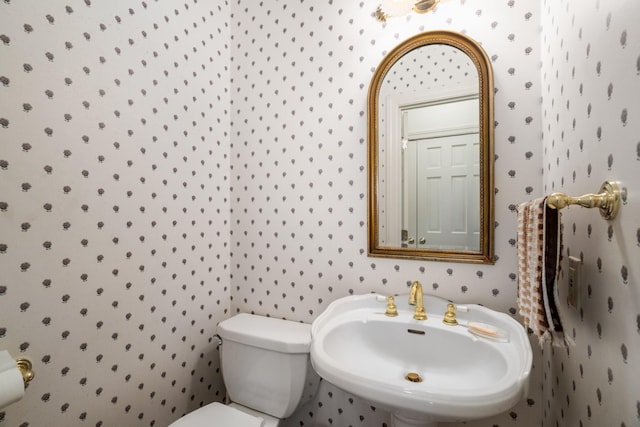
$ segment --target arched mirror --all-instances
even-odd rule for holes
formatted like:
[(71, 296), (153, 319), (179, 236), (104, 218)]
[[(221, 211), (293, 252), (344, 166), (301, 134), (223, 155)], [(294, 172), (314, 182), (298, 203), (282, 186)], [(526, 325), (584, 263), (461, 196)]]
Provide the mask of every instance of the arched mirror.
[(416, 35), (400, 44), (387, 54), (378, 67), (371, 81), (368, 97), (368, 136), (369, 256), (481, 263), (493, 263), (494, 194), (493, 155), (493, 76), (490, 61), (480, 45), (465, 35), (447, 31), (431, 31)]

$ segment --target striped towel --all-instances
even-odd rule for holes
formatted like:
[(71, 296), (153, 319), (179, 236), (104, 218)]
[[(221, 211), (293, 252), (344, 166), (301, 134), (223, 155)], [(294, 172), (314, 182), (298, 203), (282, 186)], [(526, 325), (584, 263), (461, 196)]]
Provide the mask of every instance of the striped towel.
[(541, 346), (548, 341), (557, 346), (565, 346), (570, 342), (564, 333), (557, 304), (558, 297), (557, 286), (557, 279), (560, 267), (561, 248), (560, 217), (558, 210), (549, 208), (546, 203), (546, 198), (542, 198), (523, 203), (517, 206), (518, 218), (517, 251), (518, 255), (518, 297), (517, 301), (519, 312), (523, 317), (525, 326), (532, 330), (534, 335), (538, 337)]

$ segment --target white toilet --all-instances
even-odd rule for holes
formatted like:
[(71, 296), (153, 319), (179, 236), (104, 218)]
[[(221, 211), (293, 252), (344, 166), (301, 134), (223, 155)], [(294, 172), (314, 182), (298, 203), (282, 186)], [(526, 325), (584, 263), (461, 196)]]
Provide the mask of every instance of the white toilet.
[(281, 420), (290, 416), (298, 407), (307, 402), (315, 395), (320, 379), (311, 366), (309, 354), (311, 338), (311, 325), (250, 314), (239, 314), (219, 323), (218, 334), (222, 341), (221, 350), (221, 366), (223, 378), (231, 404), (212, 403), (196, 410), (172, 423), (169, 427), (277, 427)]

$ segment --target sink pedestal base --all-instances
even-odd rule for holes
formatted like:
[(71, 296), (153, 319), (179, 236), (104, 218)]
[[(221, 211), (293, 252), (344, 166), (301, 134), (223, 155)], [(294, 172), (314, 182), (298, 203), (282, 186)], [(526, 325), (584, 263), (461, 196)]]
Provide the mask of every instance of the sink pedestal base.
[(429, 422), (422, 419), (417, 419), (403, 416), (399, 414), (391, 414), (391, 427), (438, 427), (438, 423), (433, 421)]

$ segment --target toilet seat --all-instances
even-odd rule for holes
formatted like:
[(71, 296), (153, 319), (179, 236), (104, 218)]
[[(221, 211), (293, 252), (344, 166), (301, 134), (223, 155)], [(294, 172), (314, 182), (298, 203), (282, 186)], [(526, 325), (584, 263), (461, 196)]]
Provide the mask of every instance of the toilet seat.
[(222, 404), (218, 402), (214, 402), (189, 413), (168, 426), (170, 427), (207, 427), (213, 425), (217, 427), (264, 427), (264, 422), (263, 418), (250, 415), (232, 407)]

